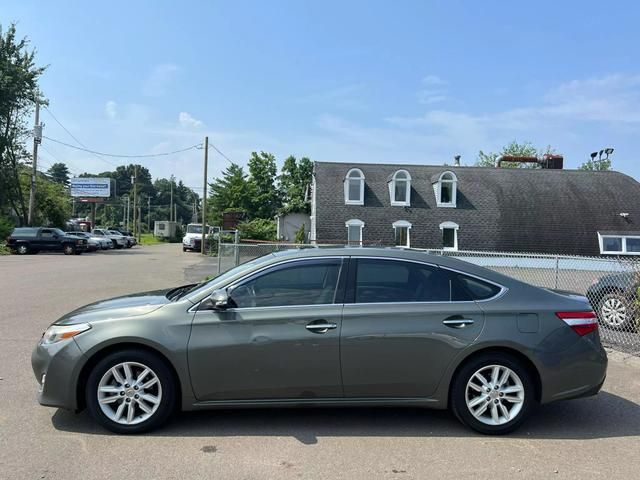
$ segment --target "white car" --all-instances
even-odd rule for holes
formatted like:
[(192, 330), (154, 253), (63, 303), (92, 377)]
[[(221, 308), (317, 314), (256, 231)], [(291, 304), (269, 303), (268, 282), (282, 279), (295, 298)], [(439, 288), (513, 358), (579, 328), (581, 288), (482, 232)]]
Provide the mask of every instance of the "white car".
[(106, 229), (92, 229), (92, 235), (104, 238), (108, 238), (113, 244), (114, 248), (120, 249), (125, 248), (128, 244), (126, 237), (116, 232), (111, 231)]
[(114, 247), (113, 242), (108, 238), (100, 236), (96, 236), (91, 234), (87, 232), (77, 231), (72, 232), (68, 232), (69, 234), (87, 239), (89, 245), (95, 245), (97, 249), (106, 250)]

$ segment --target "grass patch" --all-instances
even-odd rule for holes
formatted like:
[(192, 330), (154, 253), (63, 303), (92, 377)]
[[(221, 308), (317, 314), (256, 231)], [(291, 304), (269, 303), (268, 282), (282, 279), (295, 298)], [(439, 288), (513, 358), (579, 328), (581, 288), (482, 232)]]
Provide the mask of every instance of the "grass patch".
[(4, 244), (0, 244), (0, 255), (9, 255), (11, 254), (11, 250), (5, 245)]
[(156, 237), (151, 233), (140, 234), (140, 244), (143, 245), (152, 245), (166, 243), (164, 240)]

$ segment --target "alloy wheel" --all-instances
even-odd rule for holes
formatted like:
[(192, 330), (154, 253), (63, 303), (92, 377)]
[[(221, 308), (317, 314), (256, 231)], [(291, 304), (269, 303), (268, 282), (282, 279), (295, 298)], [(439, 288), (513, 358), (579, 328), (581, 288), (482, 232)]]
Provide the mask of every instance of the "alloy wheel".
[(496, 426), (503, 425), (515, 419), (522, 409), (524, 403), (525, 389), (522, 380), (512, 369), (502, 365), (487, 365), (476, 371), (467, 382), (465, 390), (465, 400), (468, 409), (476, 419), (486, 425)]
[(146, 421), (155, 414), (162, 401), (162, 385), (156, 373), (146, 365), (136, 362), (124, 362), (113, 366), (104, 373), (98, 385), (97, 392), (98, 403), (102, 412), (111, 420), (122, 425), (134, 425)]

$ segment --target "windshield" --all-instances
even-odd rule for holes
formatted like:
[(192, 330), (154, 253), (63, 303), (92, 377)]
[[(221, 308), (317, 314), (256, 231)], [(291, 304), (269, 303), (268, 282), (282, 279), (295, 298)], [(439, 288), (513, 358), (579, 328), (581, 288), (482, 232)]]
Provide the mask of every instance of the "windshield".
[(112, 235), (121, 235), (121, 233), (116, 231), (110, 230), (107, 232)]
[(197, 284), (192, 287), (181, 292), (178, 296), (171, 298), (175, 300), (182, 297), (187, 294), (191, 294), (195, 295), (209, 288), (215, 284), (222, 283), (246, 270), (250, 270), (255, 266), (265, 262), (273, 258), (273, 254), (268, 254), (237, 266), (209, 280)]
[(65, 236), (65, 233), (60, 229), (57, 228), (53, 229), (53, 232), (58, 235), (61, 236)]
[(202, 226), (200, 225), (188, 225), (187, 228), (187, 233), (202, 233)]

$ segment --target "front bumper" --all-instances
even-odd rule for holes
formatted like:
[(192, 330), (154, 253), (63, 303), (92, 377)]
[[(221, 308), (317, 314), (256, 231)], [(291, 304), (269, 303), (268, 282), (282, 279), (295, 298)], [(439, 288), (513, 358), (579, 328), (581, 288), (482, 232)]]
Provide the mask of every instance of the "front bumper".
[(78, 403), (76, 386), (81, 369), (85, 361), (85, 357), (73, 338), (51, 345), (43, 345), (38, 343), (31, 356), (32, 369), (39, 385), (38, 392), (38, 400), (41, 405), (73, 410), (78, 409)]

